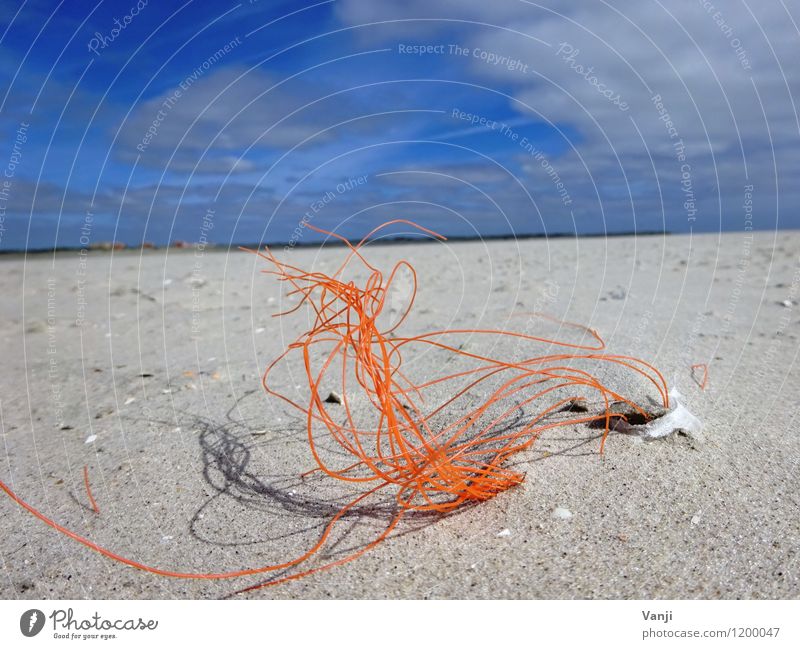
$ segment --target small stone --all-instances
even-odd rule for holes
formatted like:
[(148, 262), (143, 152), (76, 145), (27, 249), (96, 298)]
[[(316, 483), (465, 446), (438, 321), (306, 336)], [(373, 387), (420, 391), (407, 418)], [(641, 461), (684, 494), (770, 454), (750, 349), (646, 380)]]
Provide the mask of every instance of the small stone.
[(573, 398), (562, 407), (560, 411), (567, 412), (588, 412), (588, 407), (586, 406), (585, 399), (579, 398)]
[(44, 322), (37, 320), (33, 320), (28, 322), (25, 332), (29, 334), (36, 333), (41, 333), (46, 331), (46, 326)]
[(511, 536), (511, 532), (510, 529), (506, 528), (496, 534), (497, 537), (507, 537)]
[(95, 419), (101, 419), (104, 417), (112, 415), (114, 412), (114, 408), (107, 407), (97, 411), (94, 416)]
[(563, 520), (570, 520), (573, 516), (572, 512), (568, 509), (561, 507), (557, 507), (553, 512), (553, 517)]
[(324, 401), (327, 403), (331, 403), (342, 404), (342, 398), (339, 394), (334, 391), (331, 391)]
[(703, 513), (699, 511), (692, 517), (691, 522), (692, 526), (698, 525), (701, 519), (701, 513)]
[(653, 403), (646, 405), (640, 405), (641, 410), (649, 416), (645, 417), (631, 405), (623, 401), (618, 401), (611, 404), (609, 411), (620, 414), (625, 415), (629, 424), (636, 425), (644, 424), (648, 421), (662, 417), (667, 413), (667, 409), (660, 404)]

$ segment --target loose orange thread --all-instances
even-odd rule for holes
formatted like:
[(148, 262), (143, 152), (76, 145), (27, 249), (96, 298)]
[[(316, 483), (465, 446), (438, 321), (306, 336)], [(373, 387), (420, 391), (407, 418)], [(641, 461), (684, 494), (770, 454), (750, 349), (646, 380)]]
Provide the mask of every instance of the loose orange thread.
[[(653, 366), (634, 357), (601, 353), (606, 344), (595, 330), (578, 324), (556, 321), (589, 341), (566, 342), (525, 333), (493, 329), (442, 329), (405, 337), (396, 333), (413, 308), (418, 279), (412, 264), (400, 260), (386, 276), (364, 258), (362, 247), (374, 234), (391, 224), (403, 224), (442, 241), (445, 237), (404, 219), (381, 224), (356, 245), (333, 233), (305, 224), (310, 229), (340, 240), (349, 249), (344, 261), (332, 275), (306, 271), (279, 260), (267, 249), (255, 253), (271, 265), (263, 271), (290, 285), (289, 295), (299, 296), (298, 304), (277, 317), (284, 317), (307, 305), (313, 316), (313, 324), (267, 367), (261, 380), (266, 391), (304, 414), (309, 449), (316, 466), (304, 476), (318, 471), (337, 481), (364, 485), (364, 491), (339, 510), (326, 525), (317, 541), (304, 554), (283, 563), (227, 572), (188, 573), (149, 566), (121, 556), (58, 524), (31, 506), (0, 480), (0, 488), (22, 507), (53, 528), (109, 558), (151, 573), (187, 579), (223, 579), (254, 575), (299, 567), (323, 548), (340, 519), (371, 495), (391, 489), (397, 508), (383, 531), (365, 546), (343, 558), (250, 586), (244, 592), (297, 579), (354, 560), (386, 539), (409, 511), (449, 512), (468, 504), (487, 500), (523, 481), (525, 475), (503, 465), (511, 456), (529, 448), (546, 429), (604, 420), (601, 454), (613, 420), (625, 415), (613, 412), (612, 402), (624, 402), (647, 418), (647, 411), (600, 381), (591, 371), (574, 367), (574, 360), (586, 364), (613, 364), (650, 382), (667, 408), (670, 404), (664, 376)], [(415, 383), (404, 369), (404, 359), (425, 351), (440, 350), (468, 365), (463, 370)], [(276, 366), (292, 356), (300, 356), (308, 385), (308, 402), (300, 403), (272, 388), (269, 379)], [(462, 349), (457, 338), (468, 335), (493, 343), (512, 340), (520, 348), (543, 343), (562, 351), (541, 356), (522, 354), (518, 361)], [(409, 273), (414, 282), (408, 305), (394, 324), (379, 324), (393, 283), (403, 269)], [(601, 414), (563, 419), (568, 406), (585, 397), (569, 390), (593, 391), (604, 406)], [(468, 392), (482, 389), (489, 392), (476, 407), (457, 408)], [(342, 403), (328, 406), (319, 391), (334, 380)], [(361, 285), (344, 276), (352, 264), (369, 274)], [(526, 407), (533, 407), (534, 414), (525, 423), (510, 424), (510, 418)], [(434, 386), (449, 397), (432, 406)], [(355, 381), (358, 398), (354, 404), (347, 387)], [(318, 442), (322, 439), (336, 443), (336, 453)], [(446, 416), (457, 409), (460, 416)]]
[[(695, 364), (691, 366), (692, 376), (693, 378), (700, 388), (703, 392), (706, 389), (708, 377), (708, 368), (707, 364)], [(697, 374), (697, 370), (702, 368), (702, 378), (698, 381)]]
[(88, 466), (84, 465), (83, 472), (84, 479), (84, 483), (87, 495), (92, 508), (96, 514), (100, 514), (100, 511), (96, 502), (93, 496), (89, 480)]

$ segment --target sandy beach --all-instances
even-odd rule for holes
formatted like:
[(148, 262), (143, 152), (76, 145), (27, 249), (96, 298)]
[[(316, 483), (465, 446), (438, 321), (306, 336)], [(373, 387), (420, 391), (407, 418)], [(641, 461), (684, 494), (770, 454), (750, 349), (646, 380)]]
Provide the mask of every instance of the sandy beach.
[[(522, 485), (451, 515), (409, 516), (386, 541), (351, 563), (238, 598), (797, 598), (800, 594), (800, 423), (798, 417), (800, 305), (800, 232), (778, 232), (415, 244), (367, 246), (369, 260), (387, 270), (399, 259), (411, 261), (420, 277), (416, 303), (403, 332), (415, 333), (444, 328), (522, 329), (532, 310), (591, 326), (604, 337), (609, 352), (639, 357), (657, 366), (703, 425), (702, 432), (648, 440), (614, 431), (599, 455), (601, 430), (578, 424), (549, 431), (513, 462), (527, 477)], [(0, 397), (2, 436), (0, 478), (51, 519), (130, 559), (180, 572), (220, 572), (286, 561), (305, 552), (353, 491), (320, 477), (299, 478), (313, 466), (302, 416), (262, 390), (260, 374), (309, 324), (306, 310), (276, 319), (271, 316), (295, 305), (257, 257), (235, 249), (182, 250), (77, 251), (0, 257), (0, 333), (4, 350)], [(0, 499), (0, 598), (219, 598), (266, 579), (259, 575), (227, 580), (187, 580), (148, 574), (101, 556), (48, 527), (3, 495)], [(391, 520), (390, 504), (382, 500), (348, 518), (310, 567), (347, 556), (377, 536)], [(277, 249), (277, 256), (307, 270), (333, 271), (344, 256), (342, 247)], [(405, 360), (418, 377), (439, 375), (448, 358), (434, 352)], [(309, 398), (296, 365), (280, 374), (285, 390)], [(701, 391), (692, 364), (708, 364), (708, 385)], [(92, 510), (83, 481), (86, 466), (99, 514)], [(633, 382), (629, 388), (642, 398), (658, 396)], [(463, 342), (478, 351), (487, 342), (474, 335)]]

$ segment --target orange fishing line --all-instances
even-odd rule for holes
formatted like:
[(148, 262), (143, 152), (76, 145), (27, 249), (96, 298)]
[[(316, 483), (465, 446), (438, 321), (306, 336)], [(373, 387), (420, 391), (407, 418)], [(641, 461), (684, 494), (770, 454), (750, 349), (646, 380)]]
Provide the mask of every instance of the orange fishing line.
[[(333, 275), (307, 271), (277, 259), (269, 249), (253, 252), (270, 264), (263, 272), (285, 282), (299, 303), (276, 316), (284, 317), (307, 305), (312, 318), (310, 328), (291, 343), (264, 371), (262, 383), (267, 393), (282, 400), (305, 415), (307, 442), (316, 466), (302, 477), (318, 471), (337, 481), (365, 485), (363, 493), (341, 508), (327, 523), (316, 543), (302, 555), (283, 563), (228, 572), (188, 573), (149, 566), (123, 557), (56, 523), (26, 502), (0, 481), (0, 488), (25, 509), (51, 527), (113, 560), (159, 575), (196, 579), (232, 578), (296, 568), (322, 549), (340, 518), (370, 496), (391, 488), (398, 509), (384, 530), (362, 548), (341, 559), (250, 586), (242, 592), (297, 579), (354, 560), (387, 538), (408, 511), (450, 512), (470, 502), (484, 501), (524, 481), (524, 474), (503, 466), (508, 458), (530, 447), (545, 430), (600, 420), (605, 422), (600, 448), (602, 454), (613, 418), (625, 416), (612, 411), (612, 402), (624, 402), (647, 419), (647, 410), (601, 382), (590, 369), (595, 365), (612, 364), (651, 383), (667, 408), (670, 401), (664, 376), (652, 365), (634, 357), (602, 353), (606, 344), (594, 329), (540, 315), (589, 337), (588, 343), (563, 341), (532, 334), (494, 329), (461, 329), (439, 330), (404, 337), (395, 333), (410, 314), (417, 293), (417, 276), (413, 266), (403, 259), (386, 276), (366, 260), (361, 248), (381, 229), (401, 223), (442, 241), (443, 236), (409, 221), (395, 219), (374, 229), (355, 245), (341, 236), (306, 223), (306, 227), (341, 241), (349, 251)], [(466, 368), (416, 383), (402, 370), (404, 355), (415, 357), (426, 350), (443, 352), (470, 365)], [(467, 334), (492, 343), (504, 340), (527, 346), (547, 344), (563, 351), (513, 360), (459, 348), (457, 339)], [(308, 401), (302, 404), (270, 386), (272, 371), (291, 356), (299, 356), (308, 386)], [(378, 323), (393, 284), (402, 270), (409, 271), (413, 283), (407, 306), (390, 328)], [(576, 389), (593, 391), (604, 405), (602, 414), (552, 418), (577, 399), (586, 399)], [(474, 389), (486, 389), (480, 403), (443, 423), (438, 422)], [(332, 381), (338, 386), (342, 402), (331, 412), (319, 392)], [(361, 285), (344, 277), (353, 263), (369, 274)], [(527, 406), (535, 411), (525, 422), (508, 421)], [(446, 395), (440, 403), (428, 405), (433, 387)], [(335, 442), (338, 453), (319, 443), (322, 438)], [(87, 493), (94, 504), (85, 470)], [(352, 403), (351, 393), (364, 398)], [(311, 360), (322, 350), (323, 360)], [(572, 367), (576, 361), (590, 368)], [(341, 451), (349, 458), (342, 463)]]
[[(708, 375), (708, 368), (707, 364), (695, 364), (691, 366), (692, 375), (696, 383), (697, 383), (701, 390), (705, 390), (707, 385)], [(701, 369), (703, 370), (702, 379), (698, 381), (696, 374), (696, 370)]]
[(100, 511), (94, 498), (92, 492), (90, 485), (89, 479), (88, 466), (84, 465), (83, 471), (84, 483), (87, 495), (92, 508), (96, 514), (100, 514)]

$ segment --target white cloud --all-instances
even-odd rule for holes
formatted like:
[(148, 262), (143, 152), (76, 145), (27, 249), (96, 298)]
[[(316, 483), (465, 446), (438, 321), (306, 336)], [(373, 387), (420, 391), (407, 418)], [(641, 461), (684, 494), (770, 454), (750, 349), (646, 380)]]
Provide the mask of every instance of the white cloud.
[(521, 19), (530, 14), (530, 6), (516, 0), (494, 0), (490, 3), (484, 0), (386, 0), (379, 2), (368, 0), (343, 0), (335, 4), (336, 16), (347, 25), (362, 25), (377, 23), (358, 31), (357, 36), (363, 40), (374, 40), (380, 38), (422, 38), (436, 34), (448, 29), (469, 29), (469, 22), (475, 23), (474, 27), (480, 27), (479, 23), (502, 24)]
[(337, 133), (323, 130), (343, 117), (351, 108), (344, 99), (315, 101), (326, 94), (318, 87), (298, 79), (286, 81), (257, 69), (229, 67), (208, 73), (183, 91), (178, 85), (139, 105), (122, 128), (120, 157), (129, 161), (140, 154), (142, 164), (160, 167), (174, 154), (170, 167), (175, 170), (190, 171), (202, 156), (208, 156), (207, 149), (223, 155), (202, 162), (206, 171), (225, 173), (232, 169), (236, 172), (251, 171), (253, 164), (238, 157), (249, 147), (260, 149), (286, 149), (313, 135), (312, 145), (317, 145), (331, 141)]
[[(794, 63), (799, 41), (796, 25), (783, 3), (721, 3), (710, 11), (702, 0), (668, 3), (649, 0), (551, 2), (548, 6), (526, 2), (446, 2), (438, 0), (380, 3), (363, 0), (346, 0), (340, 4), (339, 17), (352, 23), (420, 17), (457, 17), (498, 26), (472, 25), (456, 35), (458, 44), (518, 60), (529, 67), (524, 71), (491, 64), (471, 56), (463, 59), (471, 75), (489, 85), (511, 92), (516, 101), (510, 103), (519, 114), (570, 127), (579, 134), (564, 153), (551, 161), (574, 195), (583, 197), (591, 209), (598, 207), (592, 197), (598, 192), (606, 209), (631, 210), (630, 190), (640, 218), (656, 219), (658, 179), (672, 224), (684, 225), (687, 221), (680, 184), (682, 160), (677, 159), (674, 144), (682, 138), (691, 170), (692, 188), (708, 219), (718, 219), (720, 193), (731, 202), (722, 209), (736, 227), (745, 172), (764, 200), (765, 211), (774, 205), (773, 154), (780, 170), (796, 169), (794, 160), (798, 137), (798, 120), (793, 94), (797, 92), (800, 71)], [(430, 21), (422, 29), (414, 22), (394, 23), (388, 38), (453, 37), (453, 23)], [(800, 193), (786, 183), (781, 188), (783, 203), (799, 207)], [(675, 128), (672, 138), (652, 98), (659, 94)], [(627, 105), (625, 111), (600, 92), (600, 88)], [(527, 163), (529, 174), (537, 174), (537, 165)]]

